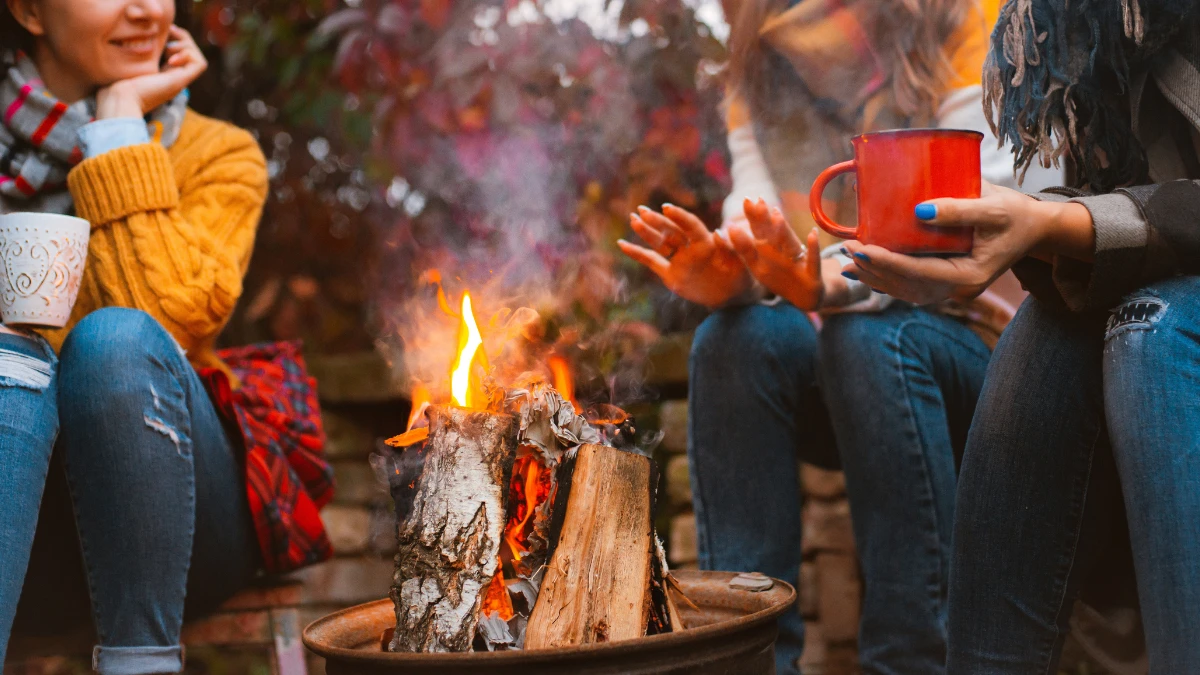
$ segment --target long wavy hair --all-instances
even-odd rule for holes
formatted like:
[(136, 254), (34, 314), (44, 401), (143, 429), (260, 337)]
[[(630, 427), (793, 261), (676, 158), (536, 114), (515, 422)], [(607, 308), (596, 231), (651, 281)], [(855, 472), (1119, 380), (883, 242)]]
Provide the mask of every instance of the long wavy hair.
[[(889, 78), (895, 100), (901, 112), (911, 117), (932, 117), (953, 73), (945, 45), (964, 20), (972, 0), (874, 0), (875, 8), (881, 15), (874, 34), (870, 36), (882, 61), (890, 67)], [(755, 107), (770, 107), (771, 101), (779, 99), (778, 74), (779, 59), (760, 37), (760, 30), (768, 18), (787, 9), (789, 0), (743, 0), (731, 24), (729, 77), (731, 85)]]

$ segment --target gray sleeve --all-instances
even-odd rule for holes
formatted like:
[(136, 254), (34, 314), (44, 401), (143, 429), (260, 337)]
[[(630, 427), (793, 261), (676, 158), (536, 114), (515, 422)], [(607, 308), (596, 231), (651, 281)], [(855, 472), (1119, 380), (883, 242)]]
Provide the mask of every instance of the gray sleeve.
[(1085, 206), (1091, 214), (1095, 232), (1094, 259), (1089, 263), (1057, 255), (1054, 262), (1054, 281), (1068, 307), (1073, 311), (1108, 308), (1118, 304), (1122, 296), (1139, 286), (1144, 274), (1144, 260), (1149, 240), (1149, 223), (1136, 202), (1126, 194), (1113, 193), (1080, 197), (1069, 200)]
[(1087, 208), (1092, 217), (1095, 230), (1094, 262), (1086, 262), (1063, 256), (1056, 256), (1051, 266), (1027, 265), (1017, 273), (1023, 283), (1034, 295), (1044, 295), (1051, 287), (1070, 311), (1080, 311), (1109, 308), (1118, 304), (1122, 296), (1139, 286), (1144, 279), (1146, 254), (1150, 239), (1150, 225), (1138, 203), (1126, 193), (1076, 196), (1055, 192), (1045, 192), (1030, 196), (1043, 201), (1080, 203)]

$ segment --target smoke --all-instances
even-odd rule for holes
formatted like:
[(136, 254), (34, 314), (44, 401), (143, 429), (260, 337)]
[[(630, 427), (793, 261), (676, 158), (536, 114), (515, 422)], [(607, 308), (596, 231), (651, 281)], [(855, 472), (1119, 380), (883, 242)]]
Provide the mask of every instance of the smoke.
[[(372, 302), (381, 334), (379, 345), (399, 372), (430, 387), (435, 399), (445, 399), (448, 371), (457, 351), (461, 293), (470, 291), (493, 376), (502, 384), (530, 371), (548, 374), (546, 359), (553, 353), (565, 353), (577, 363), (595, 361), (600, 353), (615, 349), (628, 353), (584, 370), (585, 379), (604, 375), (612, 383), (641, 381), (640, 358), (650, 337), (635, 330), (636, 340), (603, 318), (607, 308), (622, 301), (626, 285), (615, 269), (617, 262), (609, 241), (614, 216), (629, 207), (613, 208), (613, 185), (619, 186), (625, 157), (637, 148), (643, 123), (631, 79), (602, 41), (580, 21), (507, 23), (494, 14), (463, 12), (432, 48), (432, 82), (445, 90), (382, 125), (381, 147), (403, 171), (392, 180), (386, 197), (393, 217), (381, 233), (381, 252)], [(438, 101), (487, 118), (473, 123), (460, 111), (445, 131), (418, 138), (440, 114)], [(476, 42), (492, 46), (482, 67), (472, 53)]]

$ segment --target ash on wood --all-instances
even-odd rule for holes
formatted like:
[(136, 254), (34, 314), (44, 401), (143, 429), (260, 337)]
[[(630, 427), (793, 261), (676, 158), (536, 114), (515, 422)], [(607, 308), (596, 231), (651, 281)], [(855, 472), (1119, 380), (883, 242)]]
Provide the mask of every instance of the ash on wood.
[(649, 458), (603, 446), (586, 444), (579, 447), (561, 533), (545, 575), (538, 600), (527, 626), (524, 648), (534, 649), (642, 638), (649, 618), (652, 532), (650, 496), (651, 467)]
[(485, 592), (496, 572), (505, 523), (506, 502), (516, 450), (516, 419), (510, 415), (446, 406), (431, 406), (428, 411), (430, 434), (422, 449), (425, 465), (413, 483), (411, 508), (398, 526), (399, 546), (391, 595), (396, 608), (397, 627), (390, 644), (391, 651), (426, 652), (469, 652)]

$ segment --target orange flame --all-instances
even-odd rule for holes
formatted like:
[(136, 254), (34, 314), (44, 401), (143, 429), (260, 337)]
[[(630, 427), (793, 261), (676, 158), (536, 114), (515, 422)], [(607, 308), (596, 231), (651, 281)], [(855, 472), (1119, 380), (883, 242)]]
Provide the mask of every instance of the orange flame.
[(514, 466), (512, 481), (510, 487), (510, 503), (517, 504), (505, 530), (505, 539), (514, 558), (519, 561), (529, 551), (527, 543), (532, 520), (536, 509), (550, 497), (552, 485), (550, 473), (533, 454), (517, 460)]
[(571, 402), (577, 413), (581, 410), (578, 402), (575, 397), (575, 388), (573, 374), (566, 358), (559, 355), (549, 357), (547, 364), (551, 371), (554, 388), (566, 399)]
[(507, 621), (513, 617), (514, 611), (511, 599), (504, 578), (502, 569), (498, 567), (495, 575), (486, 590), (481, 609), (484, 614), (491, 613), (498, 613), (501, 619)]
[(429, 404), (432, 402), (432, 394), (429, 388), (423, 383), (418, 382), (414, 386), (411, 395), (411, 404), (412, 406), (406, 429), (410, 430), (413, 429), (414, 425), (424, 413)]
[(482, 345), (482, 338), (473, 312), (469, 293), (463, 293), (462, 308), (459, 336), (459, 351), (451, 374), (451, 391), (454, 402), (461, 407), (478, 407), (475, 392), (471, 380), (473, 363)]

